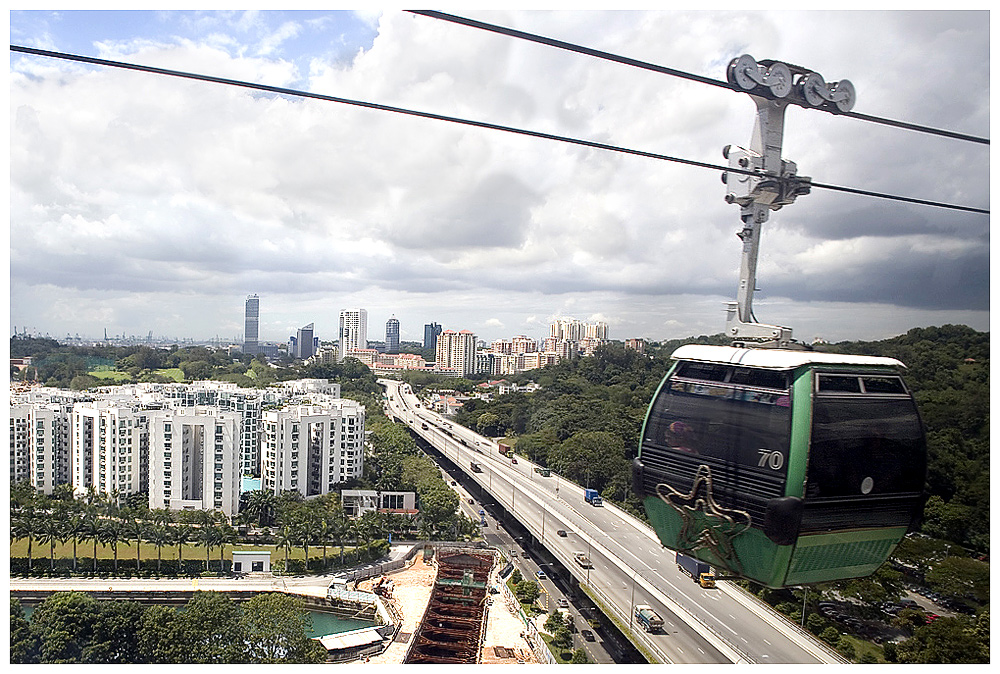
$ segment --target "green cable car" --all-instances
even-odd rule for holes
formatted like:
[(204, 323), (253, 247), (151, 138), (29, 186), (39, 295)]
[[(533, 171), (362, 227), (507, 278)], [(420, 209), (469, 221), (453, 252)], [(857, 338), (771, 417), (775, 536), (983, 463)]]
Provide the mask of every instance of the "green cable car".
[(775, 588), (869, 576), (886, 560), (923, 510), (927, 458), (924, 430), (914, 401), (897, 370), (903, 364), (894, 359), (789, 350), (687, 345), (671, 354), (675, 362), (657, 391), (644, 423), (639, 454), (633, 464), (633, 484), (663, 545), (769, 587)]

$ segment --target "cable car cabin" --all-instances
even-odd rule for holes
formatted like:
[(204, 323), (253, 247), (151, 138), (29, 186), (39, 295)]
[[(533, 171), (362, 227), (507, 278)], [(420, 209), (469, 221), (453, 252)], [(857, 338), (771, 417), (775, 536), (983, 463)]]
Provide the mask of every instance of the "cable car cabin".
[(896, 368), (903, 365), (895, 359), (785, 350), (686, 345), (672, 353), (676, 361), (658, 389), (645, 421), (639, 455), (633, 462), (633, 484), (663, 545), (772, 588), (870, 576), (888, 557), (923, 510), (927, 444), (916, 407)]

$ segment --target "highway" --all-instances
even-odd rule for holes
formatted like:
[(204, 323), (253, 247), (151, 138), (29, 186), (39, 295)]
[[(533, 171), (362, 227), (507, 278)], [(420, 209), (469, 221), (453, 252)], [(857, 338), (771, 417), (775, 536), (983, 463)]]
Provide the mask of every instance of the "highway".
[[(673, 553), (663, 548), (650, 528), (614, 506), (593, 507), (584, 500), (582, 488), (553, 474), (545, 478), (534, 470), (535, 464), (520, 456), (516, 463), (499, 454), (497, 444), (423, 407), (405, 383), (383, 379), (378, 382), (387, 388), (387, 409), (473, 479), (524, 526), (588, 591), (640, 650), (656, 662), (682, 664), (743, 662), (754, 663), (844, 663), (839, 657), (796, 626), (780, 618), (732, 584), (722, 581), (715, 588), (705, 589), (677, 568)], [(631, 612), (637, 604), (650, 604), (664, 620), (663, 632), (648, 634), (635, 621)], [(593, 568), (583, 568), (573, 560), (576, 552), (587, 552)]]

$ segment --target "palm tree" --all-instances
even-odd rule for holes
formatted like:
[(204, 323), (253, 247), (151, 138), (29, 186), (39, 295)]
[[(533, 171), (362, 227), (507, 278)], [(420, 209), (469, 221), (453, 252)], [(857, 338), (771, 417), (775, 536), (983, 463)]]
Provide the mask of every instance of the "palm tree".
[(24, 507), (15, 517), (11, 532), (12, 537), (18, 540), (27, 538), (28, 542), (27, 554), (28, 556), (28, 570), (31, 571), (32, 567), (32, 546), (33, 538), (38, 530), (39, 526), (38, 519), (33, 507)]
[(146, 535), (147, 523), (142, 519), (134, 511), (126, 510), (122, 512), (123, 520), (123, 527), (125, 538), (124, 540), (136, 540), (136, 570), (139, 571), (141, 567), (140, 556), (142, 538)]
[(57, 515), (58, 511), (55, 509), (44, 518), (39, 536), (39, 541), (50, 545), (50, 571), (54, 569), (54, 549), (57, 542), (63, 539), (63, 519)]
[(273, 524), (278, 498), (272, 491), (261, 489), (249, 493), (246, 508), (240, 514), (245, 514), (247, 519), (247, 523), (253, 522), (258, 527), (268, 526)]
[(186, 524), (180, 524), (172, 528), (172, 539), (178, 548), (178, 564), (179, 572), (183, 571), (183, 546), (187, 543), (192, 540), (194, 531), (193, 526)]
[(157, 547), (157, 574), (159, 574), (161, 569), (162, 547), (172, 540), (171, 532), (170, 528), (163, 524), (153, 523), (147, 531), (148, 539)]
[(63, 542), (71, 538), (73, 542), (73, 571), (77, 572), (77, 549), (78, 541), (85, 530), (85, 515), (81, 509), (80, 504), (74, 501), (70, 512), (65, 521), (64, 533), (67, 537)]
[(285, 572), (288, 573), (288, 556), (291, 549), (297, 539), (297, 535), (295, 529), (289, 524), (283, 524), (278, 530), (275, 544), (276, 548), (281, 547), (285, 549)]
[(199, 527), (198, 539), (205, 545), (206, 551), (206, 571), (209, 571), (210, 557), (211, 550), (215, 545), (218, 539), (216, 528), (216, 515), (214, 511), (210, 510), (199, 510), (196, 514), (196, 522)]
[(103, 544), (108, 545), (112, 548), (114, 560), (114, 574), (117, 575), (118, 545), (121, 541), (126, 540), (126, 531), (125, 524), (120, 520), (114, 517), (110, 517), (102, 521), (99, 536)]
[(101, 539), (102, 522), (97, 507), (93, 505), (84, 505), (82, 536), (84, 539), (93, 541), (93, 571), (97, 572), (97, 547)]
[(307, 510), (303, 510), (294, 526), (295, 534), (298, 543), (302, 546), (304, 553), (306, 570), (308, 573), (309, 561), (309, 545), (317, 538), (319, 527), (319, 521), (314, 512)]
[(233, 527), (227, 523), (223, 522), (217, 529), (217, 541), (220, 553), (220, 573), (224, 571), (224, 549), (227, 544), (231, 545), (236, 543), (238, 539), (237, 531)]

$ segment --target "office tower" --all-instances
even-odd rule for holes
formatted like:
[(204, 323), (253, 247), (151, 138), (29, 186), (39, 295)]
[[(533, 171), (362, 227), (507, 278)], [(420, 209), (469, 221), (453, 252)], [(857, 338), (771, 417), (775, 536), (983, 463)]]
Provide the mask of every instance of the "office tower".
[(390, 354), (395, 354), (399, 352), (399, 321), (393, 316), (386, 323), (385, 353)]
[(442, 331), (442, 326), (435, 323), (425, 324), (424, 329), (423, 349), (430, 349), (435, 352), (436, 352), (438, 338)]
[(259, 352), (259, 297), (255, 294), (247, 297), (245, 311), (245, 327), (243, 353), (256, 356)]
[(466, 330), (458, 331), (446, 330), (438, 336), (436, 352), (436, 363), (435, 368), (441, 370), (451, 370), (460, 372), (461, 376), (467, 376), (476, 372), (476, 338), (473, 332)]
[(290, 340), (291, 347), (290, 352), (293, 358), (305, 360), (315, 354), (314, 324), (312, 323), (298, 330), (294, 340)]
[(349, 351), (357, 349), (367, 349), (367, 311), (363, 309), (356, 309), (352, 310), (345, 310), (340, 313), (339, 350), (337, 357), (341, 360), (350, 355)]
[(150, 462), (149, 493), (149, 508), (164, 508), (172, 510), (214, 509), (231, 518), (238, 513), (240, 488), (239, 457), (240, 418), (237, 414), (204, 407), (190, 407), (170, 410), (156, 410), (149, 413)]

